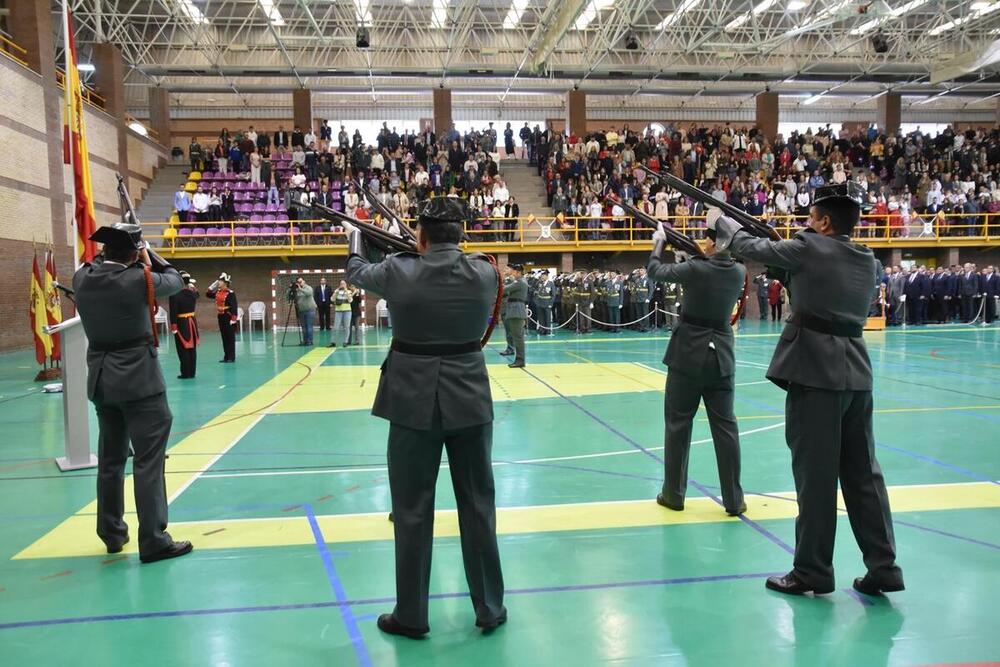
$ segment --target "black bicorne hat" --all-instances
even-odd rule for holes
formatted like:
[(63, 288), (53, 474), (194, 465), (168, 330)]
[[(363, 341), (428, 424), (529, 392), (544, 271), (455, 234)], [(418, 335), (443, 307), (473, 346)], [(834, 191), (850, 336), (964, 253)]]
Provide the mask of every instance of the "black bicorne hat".
[(142, 228), (138, 225), (118, 223), (110, 226), (103, 226), (96, 230), (88, 239), (116, 249), (131, 249), (140, 250), (145, 247), (142, 237)]
[(843, 182), (845, 183), (816, 187), (813, 204), (817, 204), (824, 201), (841, 199), (852, 202), (861, 208), (869, 207), (866, 202), (866, 191), (853, 181)]
[(428, 200), (419, 213), (418, 220), (420, 224), (449, 223), (462, 224), (472, 219), (471, 213), (466, 201), (455, 197), (436, 197)]

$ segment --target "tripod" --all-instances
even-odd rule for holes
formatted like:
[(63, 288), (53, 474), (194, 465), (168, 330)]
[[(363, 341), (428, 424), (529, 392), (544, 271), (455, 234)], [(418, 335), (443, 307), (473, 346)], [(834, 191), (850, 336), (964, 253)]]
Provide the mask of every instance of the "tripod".
[(297, 345), (301, 346), (304, 341), (302, 334), (302, 329), (299, 321), (297, 304), (294, 299), (289, 302), (285, 325), (280, 345), (282, 347), (286, 347), (286, 339), (287, 333), (291, 319), (293, 310), (294, 309), (297, 324), (299, 341)]

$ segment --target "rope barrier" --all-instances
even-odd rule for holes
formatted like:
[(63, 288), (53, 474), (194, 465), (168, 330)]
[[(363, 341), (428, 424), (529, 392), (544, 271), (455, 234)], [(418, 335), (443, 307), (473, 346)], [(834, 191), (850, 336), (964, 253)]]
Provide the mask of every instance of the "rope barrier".
[(676, 318), (680, 318), (680, 315), (661, 309), (658, 304), (654, 304), (654, 309), (644, 316), (631, 322), (614, 324), (601, 321), (594, 318), (584, 313), (581, 313), (578, 306), (575, 306), (574, 314), (562, 324), (555, 326), (544, 326), (530, 316), (531, 312), (529, 308), (529, 315), (527, 319), (541, 329), (552, 331), (566, 327), (576, 319), (578, 314), (582, 315), (593, 323), (604, 326), (615, 327), (626, 327), (634, 325), (647, 319), (657, 313), (659, 313)]

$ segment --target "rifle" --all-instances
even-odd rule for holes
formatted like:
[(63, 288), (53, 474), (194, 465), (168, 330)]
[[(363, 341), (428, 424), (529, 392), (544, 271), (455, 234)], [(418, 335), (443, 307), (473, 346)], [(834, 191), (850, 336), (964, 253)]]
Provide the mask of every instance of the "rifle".
[(320, 218), (333, 222), (340, 223), (348, 227), (359, 230), (371, 245), (381, 251), (388, 254), (399, 252), (417, 252), (416, 242), (412, 240), (398, 237), (370, 223), (358, 220), (341, 212), (312, 201), (312, 204), (293, 203), (294, 206), (307, 209)]
[[(667, 242), (676, 249), (686, 252), (692, 256), (704, 256), (703, 250), (695, 241), (684, 235), (667, 225), (663, 225), (662, 228), (667, 237)], [(618, 205), (622, 207), (634, 219), (655, 230), (660, 226), (661, 222), (644, 213), (635, 207), (625, 202), (618, 202)]]
[(677, 177), (672, 174), (657, 172), (644, 165), (639, 166), (644, 172), (684, 195), (707, 206), (717, 208), (741, 225), (745, 231), (756, 237), (778, 241), (782, 239), (776, 231), (765, 223), (739, 208), (727, 202), (718, 200), (709, 193), (696, 187)]
[[(121, 223), (132, 225), (141, 225), (135, 212), (130, 195), (125, 184), (124, 178), (120, 173), (116, 172), (117, 186), (121, 215)], [(150, 259), (150, 267), (153, 272), (162, 274), (163, 270), (171, 265), (154, 251), (149, 245), (148, 241), (145, 241), (146, 250)]]
[(394, 220), (406, 239), (416, 242), (416, 235), (406, 222), (404, 221), (381, 202), (370, 189), (366, 187), (360, 178), (356, 184), (362, 195), (369, 203), (383, 218), (392, 221)]

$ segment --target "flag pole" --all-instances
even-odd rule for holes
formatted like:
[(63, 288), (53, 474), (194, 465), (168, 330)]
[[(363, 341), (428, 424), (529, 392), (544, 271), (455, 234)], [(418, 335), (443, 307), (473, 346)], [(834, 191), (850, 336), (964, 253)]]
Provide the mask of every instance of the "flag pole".
[[(63, 472), (97, 466), (97, 457), (91, 452), (89, 426), (89, 408), (86, 388), (87, 378), (86, 356), (88, 344), (78, 313), (74, 317), (54, 326), (53, 330), (61, 332), (64, 382), (62, 386), (64, 415), (64, 441), (65, 455), (54, 459), (58, 467)], [(72, 45), (71, 24), (68, 5), (69, 0), (62, 0), (62, 8), (65, 70), (64, 87), (65, 122), (64, 139), (65, 163), (70, 165), (73, 182), (71, 201), (74, 262), (74, 269), (78, 271), (82, 264), (82, 255), (85, 247), (81, 241), (77, 211), (77, 182), (74, 154), (75, 143), (74, 128), (79, 126), (79, 120), (76, 116), (76, 92), (75, 85), (76, 65)], [(79, 159), (87, 159), (82, 154)]]

